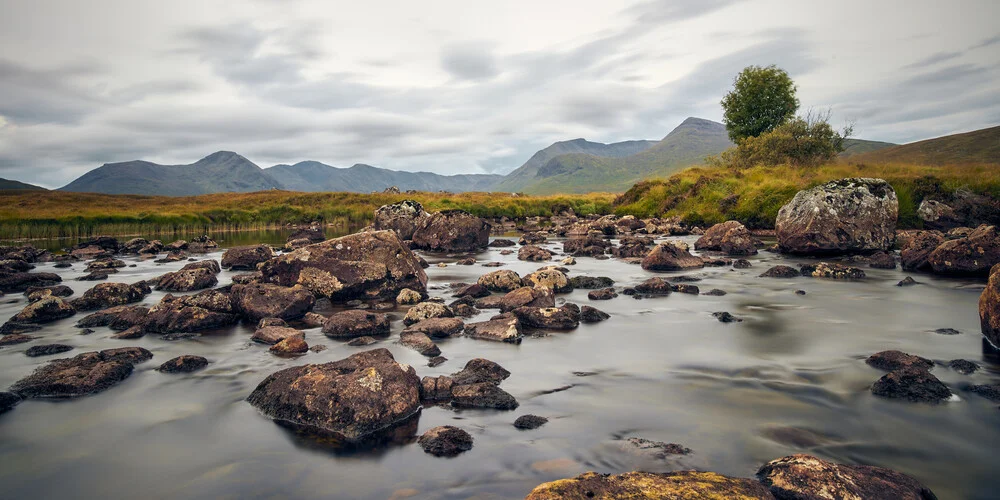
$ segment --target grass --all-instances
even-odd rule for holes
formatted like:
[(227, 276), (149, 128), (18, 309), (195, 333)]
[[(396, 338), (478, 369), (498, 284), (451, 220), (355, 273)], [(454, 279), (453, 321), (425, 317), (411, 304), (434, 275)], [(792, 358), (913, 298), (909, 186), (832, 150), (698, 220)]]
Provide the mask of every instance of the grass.
[(899, 201), (899, 226), (905, 228), (913, 228), (921, 226), (916, 211), (921, 201), (930, 194), (946, 196), (960, 189), (1000, 198), (1000, 168), (994, 164), (967, 165), (959, 167), (940, 167), (893, 163), (873, 164), (839, 162), (817, 167), (763, 166), (740, 170), (723, 167), (698, 167), (685, 170), (668, 178), (641, 181), (615, 200), (615, 213), (647, 217), (667, 215), (680, 217), (690, 224), (708, 225), (729, 220), (738, 220), (753, 228), (772, 228), (779, 209), (799, 191), (833, 180), (848, 177), (873, 177), (885, 179), (894, 187)]
[(112, 195), (50, 191), (0, 191), (0, 239), (81, 237), (96, 235), (160, 234), (264, 229), (288, 225), (314, 222), (355, 227), (371, 223), (375, 208), (411, 198), (422, 203), (427, 210), (462, 209), (479, 216), (519, 218), (533, 216), (548, 216), (569, 209), (581, 215), (611, 213), (614, 194), (531, 196), (517, 196), (505, 193), (427, 193), (405, 194), (309, 193), (282, 191), (268, 191), (249, 193), (226, 193), (184, 197), (132, 195)]

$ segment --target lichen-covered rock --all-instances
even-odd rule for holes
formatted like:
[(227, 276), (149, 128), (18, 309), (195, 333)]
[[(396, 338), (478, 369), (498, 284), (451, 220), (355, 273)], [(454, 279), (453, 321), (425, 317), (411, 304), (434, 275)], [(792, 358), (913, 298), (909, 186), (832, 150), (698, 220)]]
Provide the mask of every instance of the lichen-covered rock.
[(391, 230), (396, 232), (401, 239), (406, 240), (412, 239), (415, 232), (430, 215), (425, 211), (420, 203), (412, 200), (405, 200), (398, 203), (382, 206), (375, 210), (373, 226), (376, 230)]
[(553, 269), (543, 269), (526, 275), (523, 279), (526, 286), (540, 287), (545, 287), (551, 289), (556, 293), (567, 293), (572, 292), (573, 288), (565, 274), (559, 270)]
[(580, 309), (574, 304), (567, 304), (559, 308), (553, 307), (542, 308), (538, 307), (519, 307), (512, 310), (523, 325), (534, 328), (538, 328), (564, 330), (570, 330), (578, 327), (580, 320)]
[(464, 323), (461, 319), (452, 317), (427, 318), (407, 327), (405, 331), (411, 331), (423, 333), (432, 338), (444, 338), (459, 334), (464, 328)]
[(685, 245), (679, 245), (674, 242), (660, 243), (652, 249), (641, 261), (641, 267), (646, 270), (655, 271), (672, 271), (704, 267), (704, 261), (700, 258), (691, 255)]
[(11, 391), (23, 398), (75, 397), (101, 392), (117, 384), (130, 376), (133, 370), (133, 365), (152, 358), (152, 354), (147, 350), (136, 347), (128, 347), (80, 354), (72, 358), (58, 359), (40, 367), (31, 374), (17, 382), (11, 387)]
[(588, 298), (591, 300), (610, 300), (618, 296), (614, 288), (604, 288), (606, 289), (595, 290), (591, 290), (588, 294)]
[(1000, 262), (1000, 233), (996, 226), (984, 225), (977, 228), (963, 238), (944, 241), (928, 255), (927, 261), (932, 271), (941, 274), (986, 275), (992, 267)]
[(797, 454), (774, 460), (762, 466), (757, 472), (757, 477), (777, 498), (790, 500), (843, 499), (900, 500), (935, 500), (936, 496), (926, 487), (911, 477), (893, 470), (874, 466), (837, 464), (804, 454)]
[(31, 347), (25, 351), (25, 355), (29, 357), (37, 357), (58, 354), (72, 350), (72, 346), (64, 344), (46, 344), (44, 345), (36, 345)]
[(658, 277), (652, 277), (640, 283), (634, 287), (634, 291), (641, 294), (650, 295), (668, 295), (673, 292), (673, 287), (670, 283), (663, 279)]
[(291, 367), (272, 374), (259, 384), (247, 400), (265, 415), (273, 419), (334, 434), (350, 441), (356, 441), (400, 423), (417, 413), (420, 408), (420, 380), (412, 367), (396, 362), (387, 349), (376, 349), (356, 354), (335, 362)]
[(164, 373), (189, 373), (203, 368), (208, 365), (208, 360), (204, 357), (192, 355), (181, 355), (165, 362), (159, 366), (157, 370)]
[(500, 308), (501, 312), (508, 312), (520, 307), (554, 307), (555, 303), (554, 293), (549, 288), (540, 288), (525, 286), (510, 292), (503, 296), (500, 300)]
[(72, 316), (77, 313), (75, 308), (65, 302), (62, 298), (52, 296), (48, 296), (26, 306), (19, 312), (9, 319), (9, 323), (32, 324), (37, 324), (48, 323)]
[(453, 311), (447, 306), (443, 304), (434, 302), (422, 302), (410, 308), (404, 317), (403, 321), (404, 325), (409, 326), (424, 320), (432, 318), (450, 318), (454, 317)]
[(395, 299), (402, 289), (408, 288), (422, 294), (426, 291), (427, 277), (416, 255), (391, 231), (374, 231), (354, 234), (303, 247), (263, 263), (260, 267), (262, 281), (283, 286), (303, 285), (315, 295), (340, 302), (357, 299), (368, 300), (382, 299), (389, 300)]
[(586, 237), (584, 238), (571, 238), (566, 240), (563, 244), (563, 252), (578, 257), (593, 257), (605, 254), (613, 246), (610, 241), (599, 237)]
[(218, 283), (217, 275), (221, 270), (218, 263), (214, 260), (206, 260), (188, 264), (179, 270), (162, 275), (156, 282), (156, 290), (176, 292), (183, 292), (201, 290), (213, 287)]
[(322, 332), (329, 337), (346, 339), (367, 336), (373, 336), (388, 335), (390, 331), (390, 321), (388, 315), (360, 310), (349, 310), (336, 313), (327, 318), (323, 324)]
[(422, 296), (419, 292), (406, 288), (405, 288), (397, 294), (396, 303), (402, 305), (406, 305), (417, 304), (422, 300)]
[(945, 241), (944, 235), (937, 231), (920, 231), (911, 235), (904, 241), (900, 244), (901, 254), (901, 265), (904, 270), (930, 270), (930, 265), (928, 259), (931, 253), (940, 245)]
[(552, 256), (551, 252), (543, 248), (533, 245), (527, 245), (522, 247), (518, 250), (517, 257), (520, 260), (534, 262), (542, 262), (550, 260)]
[(55, 286), (37, 287), (29, 287), (22, 293), (27, 297), (30, 302), (34, 302), (48, 295), (64, 298), (73, 295), (74, 291), (69, 287), (65, 285), (53, 285)]
[(512, 314), (507, 317), (492, 319), (487, 321), (465, 324), (464, 336), (477, 339), (517, 343), (521, 342), (523, 337), (520, 322), (516, 316)]
[(304, 333), (296, 329), (285, 326), (262, 326), (257, 329), (251, 339), (253, 341), (265, 344), (272, 345), (276, 344), (290, 337), (297, 337), (304, 338)]
[(453, 381), (451, 377), (444, 375), (436, 377), (423, 377), (421, 380), (421, 392), (420, 396), (422, 401), (438, 402), (441, 401), (449, 401), (452, 397), (451, 392), (453, 385)]
[(575, 276), (569, 279), (570, 285), (575, 288), (582, 289), (599, 289), (612, 287), (616, 281), (608, 277), (579, 276)]
[(895, 241), (895, 228), (898, 215), (898, 202), (894, 189), (885, 181), (880, 179), (860, 178), (846, 178), (798, 192), (793, 199), (779, 210), (775, 225), (775, 231), (780, 251), (789, 253), (810, 255), (819, 254), (834, 254), (855, 252), (884, 251), (891, 249)]
[(203, 291), (193, 295), (179, 296), (167, 295), (156, 305), (150, 308), (143, 325), (147, 332), (164, 334), (177, 333), (187, 333), (226, 326), (236, 323), (240, 318), (240, 312), (229, 293), (213, 289)]
[(439, 356), (441, 351), (431, 338), (422, 332), (409, 330), (404, 330), (400, 335), (400, 343), (403, 345), (413, 349), (425, 356), (432, 357)]
[(150, 288), (144, 281), (133, 284), (121, 283), (101, 283), (88, 290), (79, 298), (72, 301), (71, 306), (80, 311), (87, 311), (129, 304), (141, 301), (147, 295), (152, 292)]
[(860, 280), (865, 278), (866, 276), (863, 270), (856, 268), (834, 263), (821, 262), (816, 264), (809, 264), (801, 266), (801, 275), (809, 277), (813, 277), (842, 280)]
[(513, 423), (514, 427), (525, 430), (531, 430), (536, 429), (548, 422), (547, 418), (531, 414), (527, 414), (519, 417)]
[(310, 311), (315, 303), (315, 298), (305, 287), (298, 285), (290, 287), (259, 283), (243, 285), (232, 285), (231, 294), (234, 302), (245, 317), (251, 321), (256, 322), (264, 318), (279, 318), (285, 320), (301, 318), (305, 313)]
[(413, 248), (431, 251), (450, 252), (468, 252), (487, 248), (491, 225), (483, 219), (460, 210), (445, 210), (421, 219), (412, 236)]
[(749, 479), (728, 477), (711, 472), (684, 471), (660, 474), (644, 472), (628, 472), (623, 474), (613, 475), (588, 472), (574, 478), (558, 480), (540, 485), (527, 495), (526, 500), (556, 500), (593, 498), (598, 499), (669, 499), (673, 500), (702, 499), (749, 500), (771, 500), (775, 498), (764, 485)]
[(734, 256), (745, 256), (757, 254), (757, 242), (748, 229), (738, 221), (727, 221), (710, 227), (694, 244), (695, 250), (719, 251)]
[(434, 456), (447, 457), (455, 456), (463, 452), (471, 449), (473, 445), (473, 438), (465, 431), (459, 428), (452, 426), (438, 426), (430, 429), (418, 438), (418, 443), (425, 452)]
[(992, 268), (989, 279), (986, 286), (980, 296), (978, 306), (982, 333), (993, 346), (1000, 348), (1000, 264)]
[(492, 383), (484, 382), (457, 386), (452, 388), (452, 405), (461, 408), (489, 408), (503, 410), (511, 410), (515, 409), (520, 405), (513, 396)]
[(137, 325), (143, 324), (149, 312), (149, 308), (143, 306), (133, 305), (126, 305), (112, 307), (95, 312), (79, 320), (76, 325), (79, 328), (107, 327), (117, 331), (124, 330)]
[(512, 374), (496, 362), (482, 358), (474, 358), (467, 362), (462, 370), (451, 375), (452, 382), (456, 386), (483, 383), (498, 385)]
[(510, 292), (524, 286), (524, 282), (516, 272), (504, 269), (490, 272), (478, 278), (477, 283), (485, 287), (489, 290), (495, 292)]
[(269, 349), (270, 352), (281, 355), (286, 355), (303, 354), (309, 351), (309, 346), (302, 337), (294, 336), (287, 337), (275, 344)]
[(223, 254), (221, 264), (223, 268), (234, 270), (255, 270), (257, 265), (274, 257), (273, 249), (269, 245), (261, 244), (256, 245), (252, 245), (233, 247), (226, 250)]

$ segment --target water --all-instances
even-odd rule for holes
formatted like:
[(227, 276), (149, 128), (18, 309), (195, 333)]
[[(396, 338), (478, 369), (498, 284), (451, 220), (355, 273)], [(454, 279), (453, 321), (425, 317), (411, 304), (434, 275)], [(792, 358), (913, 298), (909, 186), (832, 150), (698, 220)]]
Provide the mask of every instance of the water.
[[(895, 287), (905, 272), (868, 269), (865, 282), (756, 278), (771, 265), (806, 262), (765, 253), (751, 258), (752, 269), (710, 268), (684, 273), (651, 273), (617, 260), (578, 259), (570, 275), (612, 276), (620, 288), (654, 275), (696, 274), (702, 292), (716, 287), (730, 292), (722, 297), (675, 294), (665, 298), (590, 302), (582, 289), (559, 298), (595, 306), (613, 315), (608, 321), (567, 332), (549, 332), (514, 345), (461, 338), (438, 342), (448, 362), (430, 369), (421, 355), (396, 343), (405, 309), (395, 309), (392, 337), (370, 347), (351, 347), (323, 336), (317, 329), (306, 330), (306, 341), (330, 348), (295, 359), (278, 358), (248, 339), (254, 329), (243, 325), (172, 343), (151, 335), (134, 341), (114, 340), (106, 328), (84, 337), (72, 326), (79, 316), (48, 325), (32, 343), (0, 349), (0, 387), (6, 387), (48, 360), (23, 355), (29, 345), (56, 342), (75, 345), (74, 353), (130, 345), (145, 347), (155, 354), (125, 382), (101, 394), (69, 401), (26, 401), (0, 419), (0, 498), (262, 498), (521, 498), (540, 483), (589, 471), (705, 469), (736, 476), (749, 476), (770, 459), (801, 452), (841, 462), (880, 465), (912, 474), (943, 498), (994, 498), (1000, 484), (994, 455), (1000, 432), (998, 405), (962, 390), (967, 384), (997, 382), (1000, 365), (984, 356), (976, 309), (982, 282), (914, 275), (921, 286)], [(244, 399), (267, 374), (288, 366), (337, 360), (373, 346), (389, 348), (398, 361), (413, 365), (420, 376), (453, 373), (475, 356), (495, 360), (513, 373), (502, 386), (522, 403), (515, 412), (424, 408), (416, 432), (448, 423), (472, 433), (475, 448), (453, 459), (434, 458), (412, 443), (346, 454), (298, 437), (260, 415)], [(898, 349), (942, 362), (964, 357), (984, 367), (969, 377), (939, 365), (932, 371), (958, 395), (957, 400), (936, 407), (874, 398), (867, 388), (884, 373), (867, 366), (863, 358), (884, 349)], [(432, 296), (448, 297), (447, 282), (471, 282), (490, 269), (479, 266), (435, 265), (458, 258), (427, 255)], [(633, 436), (682, 444), (694, 453), (671, 460), (652, 460), (622, 450), (620, 438)], [(155, 367), (180, 354), (200, 354), (212, 361), (207, 369), (187, 375), (160, 374)], [(138, 267), (125, 269), (110, 279), (131, 283), (183, 266), (131, 260)], [(540, 267), (491, 250), (472, 255), (481, 262), (500, 260), (522, 275)], [(37, 271), (59, 271), (79, 295), (93, 284), (72, 281), (84, 272), (81, 263), (65, 272), (43, 263)], [(551, 419), (538, 430), (520, 431), (510, 424), (527, 412)], [(0, 318), (7, 318), (27, 303), (21, 295), (0, 298)], [(723, 325), (710, 314), (727, 310), (746, 321)], [(936, 328), (956, 328), (961, 335), (936, 335)], [(163, 294), (155, 291), (144, 302), (154, 304)], [(227, 284), (233, 273), (222, 272), (220, 284)], [(496, 311), (486, 311), (471, 322), (486, 319)]]
[[(284, 245), (288, 236), (297, 230), (293, 228), (278, 228), (240, 231), (203, 231), (149, 234), (142, 234), (118, 237), (118, 241), (125, 242), (134, 237), (141, 237), (150, 241), (159, 240), (166, 244), (179, 240), (185, 240), (190, 241), (207, 233), (222, 247), (226, 248), (236, 246), (257, 244), (261, 243), (275, 245), (280, 247)], [(52, 252), (60, 252), (81, 242), (93, 239), (93, 237), (67, 237), (63, 238), (45, 238), (26, 240), (18, 240), (0, 239), (0, 246), (28, 244), (40, 249), (48, 250)], [(330, 238), (342, 236), (361, 228), (357, 227), (348, 228), (338, 226), (323, 228), (326, 235)]]

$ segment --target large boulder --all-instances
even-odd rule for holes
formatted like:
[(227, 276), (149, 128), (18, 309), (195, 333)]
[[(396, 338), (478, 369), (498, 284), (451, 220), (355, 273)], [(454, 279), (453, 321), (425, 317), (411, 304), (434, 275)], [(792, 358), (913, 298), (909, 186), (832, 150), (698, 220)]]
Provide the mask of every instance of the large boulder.
[(200, 290), (213, 287), (218, 283), (217, 274), (222, 271), (217, 261), (213, 260), (205, 260), (184, 265), (179, 271), (167, 273), (158, 278), (155, 288), (162, 291), (183, 292)]
[(395, 299), (401, 290), (407, 288), (426, 294), (427, 277), (417, 258), (393, 231), (374, 231), (354, 234), (303, 247), (263, 263), (260, 267), (262, 281), (284, 286), (303, 285), (315, 295), (337, 301), (345, 301), (357, 299)]
[(933, 492), (913, 478), (893, 470), (874, 466), (837, 464), (804, 454), (797, 454), (771, 461), (760, 468), (757, 472), (757, 477), (778, 499), (786, 500), (841, 499), (928, 500), (937, 499)]
[(904, 270), (930, 270), (930, 265), (928, 259), (930, 255), (937, 247), (943, 243), (945, 239), (943, 234), (937, 231), (919, 231), (909, 235), (900, 245), (901, 251), (901, 265)]
[(420, 203), (412, 200), (405, 200), (398, 203), (382, 206), (375, 210), (373, 227), (377, 230), (391, 230), (396, 232), (402, 240), (411, 240), (415, 232), (429, 215), (423, 208)]
[(775, 225), (775, 231), (780, 251), (789, 253), (810, 255), (881, 251), (891, 250), (895, 242), (895, 229), (898, 213), (898, 202), (894, 189), (883, 179), (859, 178), (846, 178), (798, 192), (793, 199), (779, 210)]
[(988, 282), (981, 295), (979, 301), (979, 315), (981, 323), (981, 331), (988, 341), (995, 347), (1000, 348), (1000, 265), (997, 265), (992, 268)]
[(43, 272), (0, 272), (0, 293), (21, 293), (32, 287), (45, 287), (59, 284), (62, 280), (59, 274)]
[(466, 252), (480, 250), (488, 247), (491, 225), (483, 219), (460, 210), (445, 210), (431, 215), (421, 220), (412, 237), (413, 247), (417, 249), (446, 252)]
[(691, 255), (685, 245), (675, 242), (660, 243), (652, 249), (641, 261), (641, 267), (646, 270), (655, 271), (672, 271), (704, 267), (704, 261), (697, 257)]
[(685, 471), (659, 474), (646, 472), (628, 472), (623, 474), (613, 475), (588, 472), (574, 478), (564, 479), (542, 484), (529, 493), (525, 500), (554, 500), (594, 498), (599, 499), (718, 499), (745, 500), (775, 500), (773, 496), (764, 485), (750, 479), (728, 477), (712, 472)]
[(130, 376), (133, 370), (133, 365), (152, 358), (152, 353), (136, 346), (95, 352), (82, 353), (72, 358), (58, 359), (40, 367), (31, 374), (17, 382), (11, 387), (11, 391), (23, 398), (55, 398), (76, 397), (100, 392), (113, 386)]
[(375, 349), (356, 354), (335, 362), (292, 367), (273, 373), (260, 383), (247, 400), (265, 415), (273, 419), (335, 435), (350, 441), (358, 441), (379, 431), (387, 429), (415, 415), (420, 409), (420, 380), (412, 367), (396, 362), (387, 349)]
[(570, 330), (578, 327), (580, 320), (580, 308), (574, 304), (566, 304), (559, 308), (553, 307), (521, 307), (517, 308), (512, 311), (522, 324), (529, 327), (536, 328), (563, 330)]
[(310, 311), (315, 303), (315, 296), (304, 287), (299, 285), (288, 287), (270, 284), (252, 283), (243, 285), (233, 285), (231, 295), (235, 303), (246, 318), (254, 322), (267, 318), (279, 318), (285, 320), (300, 318)]
[(88, 311), (140, 302), (151, 290), (145, 282), (139, 282), (134, 284), (120, 283), (101, 283), (88, 290), (80, 297), (72, 301), (71, 306), (80, 311)]
[(695, 250), (705, 250), (722, 252), (732, 256), (747, 256), (757, 254), (757, 242), (748, 229), (738, 221), (729, 221), (712, 226), (694, 244)]
[(388, 335), (390, 331), (390, 321), (388, 315), (360, 310), (349, 310), (333, 314), (324, 321), (321, 332), (330, 337), (347, 339), (365, 336), (373, 336)]
[(76, 310), (62, 299), (50, 295), (26, 306), (19, 312), (9, 319), (9, 323), (18, 324), (35, 324), (48, 323), (72, 316), (76, 313)]
[(240, 320), (240, 312), (231, 295), (223, 291), (214, 289), (203, 291), (193, 295), (175, 296), (168, 294), (162, 298), (160, 303), (150, 308), (142, 325), (147, 332), (167, 334), (176, 333), (188, 333), (217, 328), (233, 324)]
[(975, 275), (986, 275), (993, 265), (1000, 263), (1000, 233), (995, 225), (981, 225), (963, 238), (945, 241), (928, 255), (927, 261), (932, 271), (936, 273), (947, 274)]
[(257, 265), (274, 257), (273, 249), (269, 245), (260, 244), (253, 245), (233, 247), (226, 250), (223, 254), (221, 264), (223, 268), (235, 270), (255, 270)]

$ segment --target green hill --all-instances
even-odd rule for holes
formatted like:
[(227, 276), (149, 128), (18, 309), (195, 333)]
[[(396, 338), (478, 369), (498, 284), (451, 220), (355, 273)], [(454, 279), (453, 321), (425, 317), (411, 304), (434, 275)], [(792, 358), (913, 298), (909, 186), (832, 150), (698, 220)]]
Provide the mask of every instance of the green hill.
[(850, 158), (851, 162), (880, 163), (900, 163), (937, 166), (944, 165), (993, 164), (1000, 163), (1000, 126), (969, 132), (945, 136), (892, 147), (857, 155)]
[(588, 141), (583, 138), (557, 142), (537, 152), (524, 164), (510, 173), (492, 188), (496, 191), (511, 192), (522, 191), (535, 182), (539, 170), (551, 160), (561, 155), (576, 154), (582, 154), (599, 158), (612, 158), (625, 157), (639, 153), (656, 145), (658, 141), (636, 140), (607, 144)]
[(844, 158), (892, 147), (897, 145), (892, 143), (877, 141), (872, 141), (860, 139), (844, 139), (844, 151), (841, 152), (839, 156)]
[(19, 181), (0, 178), (0, 191), (9, 190), (37, 190), (46, 191), (46, 189), (42, 187), (30, 184), (24, 183)]

